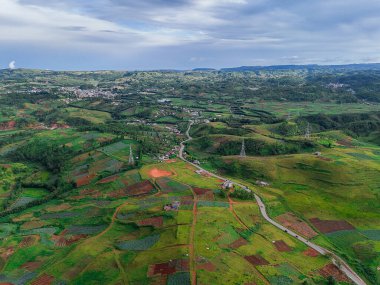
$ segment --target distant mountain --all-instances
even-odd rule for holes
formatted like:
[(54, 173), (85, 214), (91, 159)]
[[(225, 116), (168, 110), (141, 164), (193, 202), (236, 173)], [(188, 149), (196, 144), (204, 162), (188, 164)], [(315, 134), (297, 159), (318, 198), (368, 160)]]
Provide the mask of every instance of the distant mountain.
[(368, 64), (358, 64), (336, 65), (319, 65), (315, 64), (305, 65), (284, 65), (262, 66), (245, 66), (230, 68), (223, 68), (219, 71), (228, 72), (235, 72), (254, 71), (258, 71), (265, 70), (269, 71), (288, 70), (380, 70), (380, 63), (372, 63)]
[(218, 69), (210, 68), (195, 68), (191, 71), (215, 71)]

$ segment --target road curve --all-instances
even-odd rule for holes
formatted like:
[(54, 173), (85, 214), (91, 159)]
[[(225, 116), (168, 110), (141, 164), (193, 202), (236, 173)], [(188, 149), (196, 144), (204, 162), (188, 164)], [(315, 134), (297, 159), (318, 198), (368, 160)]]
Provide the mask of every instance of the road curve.
[[(342, 259), (334, 253), (306, 239), (275, 221), (268, 216), (265, 205), (262, 200), (258, 195), (254, 193), (255, 198), (260, 210), (261, 214), (265, 220), (281, 230), (312, 248), (318, 252), (322, 255), (327, 255), (331, 256), (331, 259), (334, 264), (339, 267), (342, 272), (357, 285), (367, 285), (358, 274)], [(185, 143), (192, 140), (192, 138), (189, 133), (191, 126), (195, 123), (190, 120), (188, 128), (186, 132), (187, 139), (180, 143), (179, 158), (184, 161), (190, 164), (198, 169), (209, 173), (213, 177), (217, 178), (224, 181), (232, 181), (236, 185), (248, 191), (253, 191), (244, 185), (235, 182), (231, 180), (210, 172), (204, 169), (198, 165), (191, 162), (185, 159), (183, 155), (185, 147)]]

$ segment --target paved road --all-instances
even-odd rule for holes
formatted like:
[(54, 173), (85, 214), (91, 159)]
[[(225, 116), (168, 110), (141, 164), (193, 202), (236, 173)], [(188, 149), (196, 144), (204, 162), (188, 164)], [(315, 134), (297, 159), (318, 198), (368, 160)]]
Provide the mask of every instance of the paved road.
[[(366, 285), (359, 275), (355, 273), (347, 263), (334, 253), (322, 247), (317, 245), (278, 223), (270, 218), (267, 213), (265, 205), (260, 197), (256, 194), (254, 194), (256, 200), (260, 210), (262, 217), (267, 221), (276, 227), (297, 239), (318, 252), (323, 255), (327, 255), (331, 256), (332, 262), (339, 267), (341, 271), (345, 273), (348, 278), (352, 280), (355, 284), (360, 285)], [(180, 144), (179, 157), (184, 161), (190, 164), (200, 170), (207, 172), (212, 176), (216, 178), (220, 179), (224, 181), (231, 181), (231, 180), (210, 172), (204, 169), (198, 165), (191, 162), (185, 159), (183, 155), (185, 147), (185, 143), (193, 139), (192, 138), (189, 133), (191, 126), (195, 123), (192, 121), (190, 121), (188, 128), (186, 132), (187, 139)], [(234, 184), (248, 191), (253, 191), (244, 185), (237, 183), (233, 181)]]

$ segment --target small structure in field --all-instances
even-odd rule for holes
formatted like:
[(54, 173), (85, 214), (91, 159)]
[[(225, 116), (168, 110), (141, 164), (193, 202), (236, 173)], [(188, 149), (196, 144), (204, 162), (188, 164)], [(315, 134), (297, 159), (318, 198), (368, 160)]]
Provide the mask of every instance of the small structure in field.
[(317, 156), (321, 156), (323, 154), (320, 152), (315, 152), (314, 155)]
[(166, 204), (164, 207), (164, 210), (167, 211), (178, 211), (180, 207), (180, 203), (181, 205), (180, 201), (175, 201), (170, 204)]
[(222, 189), (229, 189), (233, 188), (233, 183), (231, 181), (227, 180), (222, 184)]
[(201, 164), (199, 160), (195, 160), (194, 159), (193, 164), (198, 165), (200, 165)]
[(266, 187), (271, 185), (267, 182), (258, 180), (256, 181), (256, 185), (263, 187)]

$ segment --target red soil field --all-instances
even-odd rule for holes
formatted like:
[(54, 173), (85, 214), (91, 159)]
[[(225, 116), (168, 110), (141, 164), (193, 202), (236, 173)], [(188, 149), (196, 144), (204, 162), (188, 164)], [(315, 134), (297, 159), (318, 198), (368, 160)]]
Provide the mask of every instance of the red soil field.
[(350, 279), (341, 271), (340, 271), (338, 267), (331, 263), (332, 264), (328, 264), (319, 270), (319, 272), (324, 278), (328, 278), (330, 276), (334, 277), (334, 279), (340, 282), (345, 282), (350, 283)]
[(116, 180), (120, 177), (119, 176), (117, 173), (116, 175), (114, 175), (104, 178), (97, 182), (97, 184), (100, 183), (98, 184), (103, 184), (115, 181)]
[(211, 272), (214, 272), (216, 270), (216, 266), (212, 263), (210, 262), (206, 262), (208, 263), (198, 264), (197, 266), (197, 270), (203, 270)]
[(94, 174), (88, 174), (81, 177), (76, 180), (76, 186), (79, 187), (90, 184), (91, 180), (97, 176)]
[(352, 147), (353, 146), (352, 141), (352, 139), (345, 139), (337, 141), (337, 144), (348, 147)]
[(107, 194), (107, 197), (114, 198), (121, 198), (127, 196), (127, 194), (125, 190), (126, 189), (120, 189), (112, 191)]
[(151, 169), (148, 173), (150, 177), (154, 178), (165, 177), (173, 175), (173, 173), (169, 171), (158, 169), (156, 168), (152, 168), (154, 169)]
[(161, 216), (159, 217), (154, 217), (141, 220), (136, 223), (140, 226), (152, 226), (156, 228), (164, 226), (163, 225), (163, 217)]
[(5, 261), (11, 256), (13, 255), (15, 251), (13, 247), (8, 247), (4, 252), (0, 254), (1, 258)]
[(330, 233), (343, 230), (354, 230), (355, 228), (351, 224), (344, 220), (321, 220), (318, 218), (313, 218), (309, 220), (320, 232), (325, 233)]
[(15, 128), (16, 124), (16, 122), (14, 121), (8, 121), (10, 122), (6, 122), (0, 123), (0, 130), (11, 130)]
[(39, 261), (35, 261), (33, 262), (27, 262), (22, 265), (21, 268), (25, 269), (31, 272), (32, 272), (38, 269), (42, 264), (43, 263)]
[(148, 271), (148, 276), (161, 275), (167, 275), (175, 273), (176, 271), (175, 267), (173, 266), (168, 263), (162, 263), (160, 264), (156, 264), (151, 267), (152, 269)]
[(129, 195), (135, 196), (139, 195), (148, 194), (155, 189), (152, 183), (148, 180), (141, 182), (132, 185), (126, 188), (126, 193)]
[(229, 246), (231, 249), (236, 249), (244, 245), (248, 244), (248, 242), (243, 238), (239, 238), (239, 239), (231, 243)]
[(291, 247), (286, 244), (283, 240), (279, 240), (274, 242), (274, 245), (279, 252), (289, 252), (293, 249)]
[(83, 234), (78, 234), (80, 235), (76, 235), (69, 237), (71, 238), (66, 238), (62, 236), (54, 236), (53, 235), (52, 240), (55, 241), (55, 246), (59, 247), (63, 247), (68, 246), (82, 239), (87, 237), (87, 235)]
[(196, 195), (197, 195), (200, 200), (204, 200), (213, 201), (214, 199), (214, 194), (212, 190), (211, 189), (207, 189), (201, 188), (193, 187), (193, 190)]
[(89, 196), (94, 198), (98, 198), (102, 196), (102, 194), (99, 190), (89, 189), (84, 189), (80, 191), (80, 194), (85, 196)]
[(289, 228), (293, 230), (303, 236), (307, 238), (312, 238), (318, 235), (318, 233), (313, 230), (307, 223), (300, 219), (298, 217), (291, 213), (285, 213), (275, 218), (280, 222), (280, 223)]
[(12, 166), (9, 164), (0, 164), (0, 167), (7, 169), (11, 168)]
[(45, 225), (45, 222), (43, 221), (28, 221), (30, 222), (26, 222), (21, 225), (21, 229), (25, 230), (36, 229), (34, 228), (39, 228)]
[(166, 162), (164, 163), (168, 163), (168, 164), (177, 162), (177, 160), (175, 159), (169, 159), (164, 161)]
[(38, 237), (34, 236), (27, 236), (26, 238), (25, 236), (19, 245), (21, 248), (28, 247), (29, 247), (35, 244), (35, 243), (38, 239)]
[(253, 265), (255, 266), (264, 265), (269, 265), (269, 262), (262, 257), (263, 256), (257, 255), (253, 255), (251, 256), (245, 256), (244, 258)]
[(308, 248), (307, 250), (302, 253), (306, 256), (315, 257), (319, 256), (319, 254), (316, 250), (312, 248)]
[(46, 274), (45, 272), (44, 274), (43, 274), (36, 279), (36, 280), (31, 283), (31, 285), (48, 285), (52, 284), (53, 280), (54, 282), (54, 277), (51, 276)]
[(148, 275), (150, 277), (157, 275), (167, 275), (175, 273), (179, 271), (183, 272), (184, 271), (189, 271), (189, 261), (184, 259), (177, 259), (164, 263), (157, 264), (151, 265), (149, 266)]

